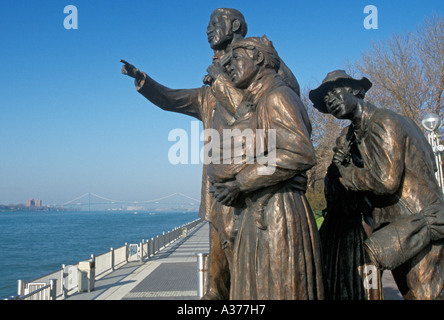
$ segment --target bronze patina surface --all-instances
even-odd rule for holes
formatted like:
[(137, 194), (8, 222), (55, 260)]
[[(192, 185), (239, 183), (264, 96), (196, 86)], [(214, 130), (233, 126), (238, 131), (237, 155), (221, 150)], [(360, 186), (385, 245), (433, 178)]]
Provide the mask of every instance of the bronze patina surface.
[(370, 292), (363, 289), (359, 271), (364, 263), (370, 263), (380, 269), (391, 270), (400, 291), (406, 299), (444, 299), (444, 216), (443, 195), (435, 177), (436, 168), (432, 149), (421, 130), (412, 120), (386, 109), (378, 108), (363, 100), (372, 83), (366, 78), (355, 80), (340, 69), (328, 74), (321, 85), (309, 93), (315, 108), (324, 113), (329, 113), (339, 119), (350, 120), (351, 124), (338, 139), (333, 160), (326, 178), (327, 215), (321, 231), (331, 298), (342, 299), (352, 299), (379, 298), (378, 290)]

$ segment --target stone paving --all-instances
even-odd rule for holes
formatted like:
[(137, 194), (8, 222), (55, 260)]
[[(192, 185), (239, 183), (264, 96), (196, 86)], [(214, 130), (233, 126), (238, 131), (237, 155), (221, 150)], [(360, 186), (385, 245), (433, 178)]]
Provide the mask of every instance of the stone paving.
[[(197, 260), (196, 253), (209, 252), (209, 227), (208, 223), (202, 223), (189, 232), (187, 236), (178, 240), (144, 262), (130, 262), (96, 281), (94, 290), (90, 292), (75, 293), (67, 298), (67, 300), (198, 300), (197, 291)], [(386, 300), (403, 300), (395, 284), (390, 272), (386, 271), (383, 275), (384, 296)]]
[(71, 295), (65, 300), (164, 300), (197, 300), (197, 260), (196, 253), (209, 252), (209, 227), (208, 223), (202, 223), (190, 231), (186, 237), (182, 238), (171, 244), (152, 257), (142, 263), (140, 262), (132, 262), (128, 263), (96, 281), (94, 290), (90, 292), (82, 292)]

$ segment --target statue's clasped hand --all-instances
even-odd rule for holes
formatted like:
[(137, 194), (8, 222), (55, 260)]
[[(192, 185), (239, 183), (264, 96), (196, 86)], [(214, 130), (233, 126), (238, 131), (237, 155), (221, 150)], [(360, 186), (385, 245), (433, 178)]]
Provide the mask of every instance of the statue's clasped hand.
[(204, 77), (203, 82), (206, 84), (211, 85), (214, 80), (217, 79), (218, 76), (224, 73), (224, 69), (222, 65), (217, 61), (215, 61), (207, 68), (207, 72), (208, 74)]
[(338, 165), (342, 165), (348, 160), (348, 156), (343, 150), (339, 149), (336, 149), (333, 158), (333, 162)]
[(232, 206), (235, 202), (237, 198), (241, 191), (240, 192), (240, 187), (239, 183), (235, 180), (229, 180), (231, 181), (219, 182), (213, 183), (213, 185), (214, 195), (217, 201), (224, 205), (228, 206)]
[(208, 75), (209, 75), (214, 79), (215, 79), (220, 75), (224, 73), (224, 69), (222, 65), (217, 61), (214, 61), (207, 69)]

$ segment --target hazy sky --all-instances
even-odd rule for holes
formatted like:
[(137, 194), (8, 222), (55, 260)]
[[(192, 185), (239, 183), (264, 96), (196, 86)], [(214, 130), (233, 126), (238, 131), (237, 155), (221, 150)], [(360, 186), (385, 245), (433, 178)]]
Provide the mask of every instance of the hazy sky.
[[(183, 0), (107, 1), (42, 0), (38, 1), (2, 0), (0, 15), (1, 62), (0, 91), (0, 204), (23, 203), (30, 198), (42, 199), (44, 204), (61, 204), (89, 191), (113, 199), (133, 201), (148, 200), (179, 192), (198, 198), (200, 194), (202, 164), (172, 165), (168, 159), (168, 150), (176, 143), (168, 140), (169, 131), (178, 128), (190, 133), (193, 118), (160, 110), (136, 92), (132, 79), (122, 75), (120, 59), (129, 61), (161, 83), (172, 88), (199, 88), (212, 56), (206, 37), (206, 28), (212, 10), (221, 7), (238, 8), (244, 15), (248, 25), (248, 36), (267, 36), (274, 44), (281, 57), (293, 71), (302, 87), (316, 88), (328, 72), (345, 67), (346, 59), (357, 60), (374, 40), (389, 38), (394, 33), (413, 31), (427, 17), (434, 13), (443, 14), (443, 0), (429, 1), (384, 0), (372, 1), (351, 0), (347, 1), (238, 1)], [(365, 5), (375, 5), (378, 10), (378, 30), (368, 30), (363, 26)], [(72, 4), (78, 9), (78, 29), (64, 29), (64, 8)]]

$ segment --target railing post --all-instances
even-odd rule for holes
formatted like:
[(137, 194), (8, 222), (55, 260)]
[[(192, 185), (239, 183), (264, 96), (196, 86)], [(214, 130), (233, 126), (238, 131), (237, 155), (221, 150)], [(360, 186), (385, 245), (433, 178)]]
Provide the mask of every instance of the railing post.
[(111, 269), (112, 271), (116, 270), (114, 268), (115, 263), (114, 254), (114, 249), (112, 248), (110, 248), (110, 261)]
[(125, 243), (125, 260), (127, 264), (128, 262), (128, 243)]
[(196, 253), (197, 259), (197, 276), (198, 288), (197, 292), (199, 298), (202, 298), (205, 293), (207, 269), (206, 264), (208, 253)]
[(142, 239), (142, 241), (140, 243), (140, 248), (141, 246), (140, 252), (140, 256), (141, 254), (140, 259), (141, 259), (140, 262), (143, 262), (144, 252), (143, 247), (144, 243), (144, 239)]
[(92, 267), (91, 268), (90, 275), (91, 273), (92, 280), (94, 284), (95, 278), (95, 255), (93, 254), (91, 254), (90, 262)]
[(65, 298), (66, 298), (67, 294), (67, 289), (65, 285), (65, 278), (67, 274), (65, 272), (66, 265), (64, 264), (62, 264), (61, 277), (61, 283), (62, 297)]
[(52, 300), (56, 300), (57, 294), (57, 279), (51, 279), (49, 280), (50, 288), (50, 295), (49, 299)]
[(161, 248), (164, 248), (165, 246), (165, 231), (163, 231), (162, 238), (162, 244)]
[(18, 285), (17, 292), (18, 296), (23, 296), (24, 294), (26, 282), (25, 280), (18, 280)]

